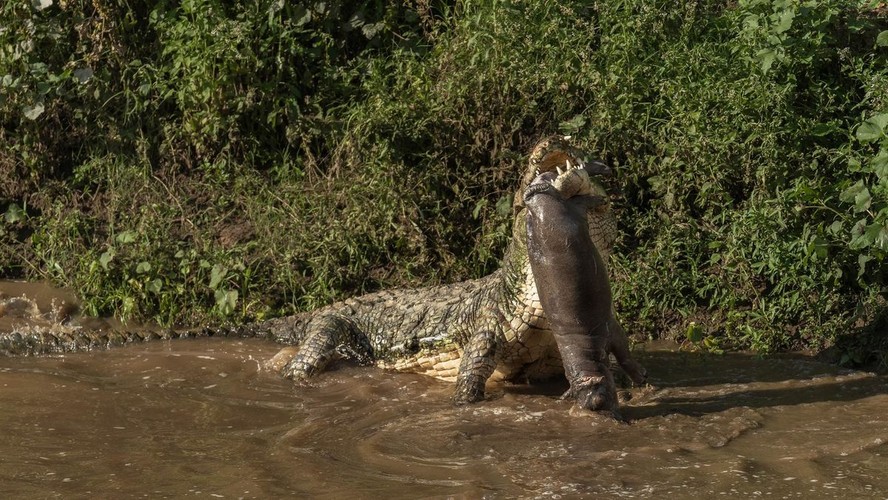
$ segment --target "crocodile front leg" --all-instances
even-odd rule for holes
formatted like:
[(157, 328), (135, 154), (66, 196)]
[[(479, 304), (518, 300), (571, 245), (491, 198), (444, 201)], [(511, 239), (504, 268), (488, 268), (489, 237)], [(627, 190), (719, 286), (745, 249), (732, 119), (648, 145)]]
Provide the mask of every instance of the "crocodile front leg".
[(495, 356), (497, 344), (495, 331), (491, 329), (482, 329), (471, 336), (464, 348), (457, 376), (454, 403), (460, 405), (484, 400), (486, 382), (493, 373), (496, 366)]
[(372, 348), (366, 337), (350, 319), (336, 314), (330, 314), (313, 319), (307, 326), (305, 336), (299, 346), (299, 352), (282, 368), (282, 375), (293, 380), (305, 380), (324, 370), (330, 361), (338, 357), (345, 357), (356, 360), (364, 364), (370, 361), (373, 356)]

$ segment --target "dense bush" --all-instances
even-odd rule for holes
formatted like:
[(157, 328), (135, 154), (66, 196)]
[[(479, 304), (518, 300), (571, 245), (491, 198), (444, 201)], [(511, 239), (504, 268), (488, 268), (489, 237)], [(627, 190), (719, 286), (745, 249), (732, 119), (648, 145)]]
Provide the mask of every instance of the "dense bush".
[(708, 348), (753, 348), (760, 351), (839, 345), (847, 362), (863, 362), (888, 350), (883, 331), (888, 236), (888, 7), (879, 2), (825, 0), (472, 2), (312, 2), (195, 0), (150, 2), (32, 0), (0, 6), (0, 209), (6, 213), (0, 229), (0, 268), (5, 276), (51, 280), (79, 291), (89, 311), (178, 323), (249, 320), (305, 309), (369, 289), (465, 279), (494, 269), (510, 234), (509, 203), (527, 149), (539, 135), (561, 131), (614, 164), (623, 237), (612, 263), (619, 309), (630, 330), (650, 337), (691, 335)]

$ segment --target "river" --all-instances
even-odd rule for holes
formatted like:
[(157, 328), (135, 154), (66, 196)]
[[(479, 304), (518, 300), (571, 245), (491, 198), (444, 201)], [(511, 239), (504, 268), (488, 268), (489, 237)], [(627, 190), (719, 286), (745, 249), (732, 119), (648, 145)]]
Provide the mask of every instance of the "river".
[(340, 364), (308, 384), (295, 385), (264, 368), (279, 346), (260, 340), (193, 339), (139, 344), (108, 351), (31, 358), (0, 358), (0, 496), (7, 498), (151, 497), (254, 498), (285, 497), (338, 498), (751, 498), (888, 498), (888, 377), (842, 369), (799, 355), (765, 358), (745, 354), (709, 355), (680, 351), (663, 342), (642, 347), (635, 355), (648, 370), (653, 387), (633, 389), (622, 410), (629, 423), (618, 423), (558, 400), (564, 383), (490, 386), (491, 400), (465, 407), (451, 406), (452, 384), (425, 377)]

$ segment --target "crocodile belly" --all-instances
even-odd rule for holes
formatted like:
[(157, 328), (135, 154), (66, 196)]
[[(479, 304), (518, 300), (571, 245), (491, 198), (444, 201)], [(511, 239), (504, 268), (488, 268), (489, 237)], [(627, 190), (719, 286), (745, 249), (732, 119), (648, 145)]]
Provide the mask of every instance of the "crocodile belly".
[(510, 314), (511, 319), (503, 325), (503, 341), (494, 377), (503, 380), (530, 379), (546, 379), (563, 373), (562, 361), (547, 320), (544, 314), (532, 273), (524, 272), (524, 282), (517, 294), (515, 305)]
[(387, 361), (380, 361), (376, 363), (380, 368), (403, 372), (415, 373), (430, 376), (447, 381), (455, 381), (460, 363), (461, 353), (456, 344), (451, 344), (439, 351), (421, 351), (408, 357)]

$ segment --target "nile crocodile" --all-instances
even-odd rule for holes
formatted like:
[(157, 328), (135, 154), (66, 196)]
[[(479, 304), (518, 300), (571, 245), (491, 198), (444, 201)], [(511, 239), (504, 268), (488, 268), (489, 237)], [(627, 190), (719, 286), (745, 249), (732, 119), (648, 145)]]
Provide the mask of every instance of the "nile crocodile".
[[(154, 338), (211, 336), (263, 337), (299, 348), (282, 367), (282, 375), (295, 380), (305, 380), (322, 371), (332, 359), (343, 357), (387, 369), (424, 374), (456, 382), (454, 402), (460, 404), (483, 400), (487, 379), (518, 380), (544, 379), (564, 373), (561, 355), (541, 303), (528, 257), (524, 191), (538, 175), (554, 171), (571, 162), (593, 175), (610, 172), (605, 165), (596, 161), (584, 163), (584, 154), (559, 137), (542, 139), (531, 151), (528, 164), (513, 202), (513, 235), (500, 268), (480, 279), (424, 288), (387, 290), (352, 298), (309, 312), (248, 325), (155, 333), (120, 331), (93, 331), (82, 329), (23, 331), (0, 333), (0, 354), (21, 355), (96, 349)], [(609, 254), (616, 235), (616, 224), (605, 190), (591, 179), (587, 186), (600, 202), (587, 211), (590, 241), (604, 259)], [(624, 368), (629, 366), (626, 339), (621, 329), (609, 348)], [(636, 384), (643, 382), (644, 374), (640, 369), (626, 371)]]

